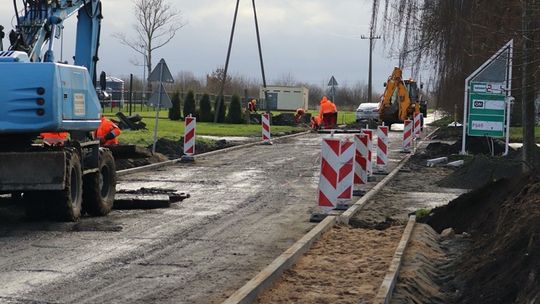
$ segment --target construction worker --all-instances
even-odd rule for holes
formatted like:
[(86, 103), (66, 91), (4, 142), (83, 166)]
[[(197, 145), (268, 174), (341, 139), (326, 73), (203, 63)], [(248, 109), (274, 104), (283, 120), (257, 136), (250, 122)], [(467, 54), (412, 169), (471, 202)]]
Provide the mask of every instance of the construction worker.
[(320, 102), (320, 106), (319, 117), (322, 122), (326, 128), (330, 128), (334, 127), (337, 122), (337, 118), (336, 116), (337, 112), (337, 108), (334, 103), (329, 100), (326, 96), (323, 96)]
[(249, 103), (248, 104), (248, 109), (250, 113), (256, 113), (257, 111), (257, 103), (256, 99), (251, 99)]
[(320, 127), (322, 121), (320, 117), (318, 116), (312, 116), (311, 119), (311, 129), (314, 130), (318, 130)]
[(118, 145), (118, 137), (121, 133), (119, 127), (114, 123), (103, 115), (101, 117), (101, 122), (98, 128), (95, 133), (95, 138), (99, 140), (101, 145)]
[(50, 146), (63, 146), (64, 142), (68, 140), (69, 134), (68, 132), (44, 132), (40, 134), (40, 136), (43, 140), (43, 144)]
[(305, 113), (305, 110), (302, 108), (298, 108), (295, 113), (295, 121), (296, 123), (300, 123), (302, 118)]

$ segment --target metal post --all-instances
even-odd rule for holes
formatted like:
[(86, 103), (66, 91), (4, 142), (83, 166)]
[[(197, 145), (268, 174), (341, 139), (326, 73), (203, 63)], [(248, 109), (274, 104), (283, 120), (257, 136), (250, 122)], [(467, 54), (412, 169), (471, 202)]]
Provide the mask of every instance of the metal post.
[(155, 154), (155, 151), (157, 139), (157, 134), (158, 126), (159, 114), (161, 102), (162, 91), (163, 85), (162, 87), (163, 75), (163, 64), (161, 64), (160, 67), (160, 71), (159, 92), (157, 109), (156, 114), (154, 132), (154, 138), (152, 150), (152, 154)]
[(534, 32), (537, 28), (535, 20), (535, 15), (533, 18), (533, 12), (534, 0), (524, 0), (522, 3), (522, 25), (523, 45), (522, 56), (523, 60), (522, 75), (522, 114), (523, 136), (523, 165), (522, 169), (525, 173), (531, 169), (527, 166), (534, 166), (535, 160), (535, 143), (534, 100), (536, 95), (535, 88), (535, 47)]
[(262, 75), (263, 85), (263, 89), (265, 98), (266, 110), (267, 113), (270, 113), (269, 103), (268, 102), (268, 98), (267, 85), (265, 75), (264, 64), (263, 60), (261, 44), (259, 28), (258, 23), (257, 13), (256, 9), (255, 0), (252, 0), (252, 4), (253, 8), (257, 39), (260, 62)]
[(468, 121), (467, 123), (468, 103), (468, 96), (469, 90), (468, 83), (468, 79), (465, 80), (465, 84), (464, 101), (463, 117), (462, 130), (462, 148), (460, 154), (463, 155), (467, 155), (466, 148), (466, 133), (467, 127)]
[(373, 44), (373, 40), (376, 39), (381, 39), (381, 36), (373, 36), (373, 27), (371, 27), (370, 32), (370, 36), (368, 37), (362, 35), (360, 39), (369, 39), (369, 67), (368, 74), (369, 72), (368, 79), (368, 102), (371, 103), (372, 101), (372, 62)]
[(222, 82), (220, 88), (220, 92), (217, 98), (216, 105), (215, 113), (214, 122), (217, 123), (222, 101), (222, 97), (226, 80), (227, 78), (227, 74), (230, 57), (233, 41), (236, 23), (238, 13), (239, 5), (240, 0), (237, 0), (235, 10), (229, 43), (228, 49), (225, 66), (223, 76)]
[(132, 114), (132, 110), (133, 96), (133, 74), (130, 74), (130, 80), (129, 97), (129, 116), (133, 115)]

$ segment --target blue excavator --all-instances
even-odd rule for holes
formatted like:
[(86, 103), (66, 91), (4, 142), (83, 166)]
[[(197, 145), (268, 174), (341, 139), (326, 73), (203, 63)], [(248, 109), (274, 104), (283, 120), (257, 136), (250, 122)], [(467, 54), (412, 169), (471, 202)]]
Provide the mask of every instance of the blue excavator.
[[(9, 34), (9, 47), (0, 52), (0, 193), (9, 194), (22, 200), (25, 206), (27, 216), (31, 218), (47, 215), (63, 221), (76, 221), (85, 213), (94, 216), (107, 215), (112, 207), (116, 190), (116, 177), (114, 159), (111, 152), (94, 139), (92, 133), (100, 124), (101, 108), (96, 89), (96, 66), (98, 59), (99, 40), (102, 15), (102, 5), (100, 0), (14, 0), (16, 27)], [(77, 14), (76, 48), (73, 64), (57, 61), (53, 40), (60, 38), (65, 20)], [(39, 135), (44, 132), (69, 132), (69, 139), (59, 145), (49, 145), (39, 140)]]

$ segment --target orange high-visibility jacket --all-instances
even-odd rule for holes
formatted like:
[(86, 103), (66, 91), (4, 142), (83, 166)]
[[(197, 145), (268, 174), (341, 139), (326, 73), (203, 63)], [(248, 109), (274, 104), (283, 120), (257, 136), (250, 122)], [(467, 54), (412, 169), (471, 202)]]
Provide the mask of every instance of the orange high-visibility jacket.
[(319, 117), (321, 117), (322, 119), (323, 114), (327, 113), (331, 113), (336, 112), (336, 108), (334, 104), (325, 97), (323, 97), (320, 103), (320, 108)]
[(101, 118), (101, 123), (96, 131), (96, 138), (104, 138), (104, 145), (113, 145), (118, 144), (118, 136), (119, 136), (121, 132), (118, 126), (115, 124), (110, 120), (103, 116)]
[(69, 133), (67, 132), (44, 132), (40, 134), (40, 136), (43, 140), (44, 143), (51, 145), (61, 145), (68, 139)]

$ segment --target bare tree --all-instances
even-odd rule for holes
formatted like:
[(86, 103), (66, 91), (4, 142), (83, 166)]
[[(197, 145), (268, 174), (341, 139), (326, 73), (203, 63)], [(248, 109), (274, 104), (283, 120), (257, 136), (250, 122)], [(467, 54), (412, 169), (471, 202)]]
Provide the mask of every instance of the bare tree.
[[(135, 37), (127, 37), (125, 33), (116, 33), (112, 35), (122, 43), (145, 57), (148, 75), (150, 75), (152, 68), (152, 55), (153, 51), (162, 47), (169, 43), (175, 36), (178, 30), (185, 25), (181, 17), (181, 12), (173, 7), (165, 0), (133, 0), (134, 6), (134, 10), (136, 21), (133, 26), (136, 32)], [(149, 82), (146, 87), (151, 91), (151, 86)]]

